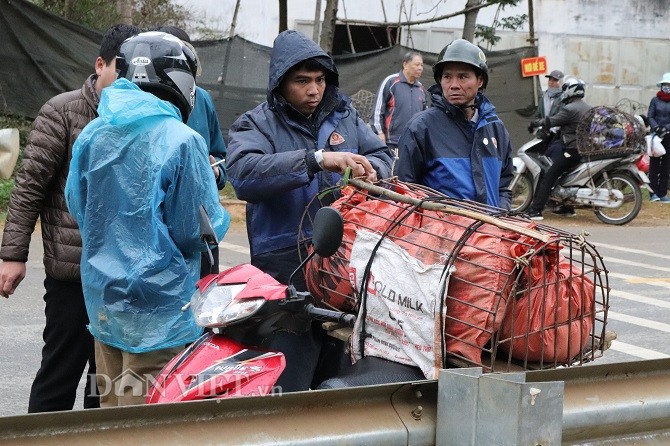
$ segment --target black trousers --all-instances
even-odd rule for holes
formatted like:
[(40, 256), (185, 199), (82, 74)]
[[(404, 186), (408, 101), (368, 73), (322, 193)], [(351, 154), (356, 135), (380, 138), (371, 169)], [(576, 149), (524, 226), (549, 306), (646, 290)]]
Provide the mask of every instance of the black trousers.
[(670, 137), (663, 139), (663, 145), (666, 149), (666, 155), (659, 157), (650, 157), (649, 174), (650, 186), (655, 194), (660, 198), (667, 196), (668, 189), (670, 168)]
[[(552, 156), (553, 163), (546, 173), (541, 179), (528, 212), (542, 212), (543, 209), (559, 177), (565, 172), (580, 163), (580, 154), (575, 150), (569, 150), (567, 149), (562, 152), (564, 156)], [(565, 154), (571, 155), (566, 158)]]
[(85, 408), (99, 408), (99, 400), (95, 386), (95, 361), (93, 343), (93, 338), (87, 328), (89, 321), (85, 306), (81, 283), (58, 280), (47, 275), (44, 282), (46, 292), (44, 296), (46, 323), (43, 333), (44, 346), (42, 350), (42, 361), (32, 385), (29, 400), (28, 413), (69, 410), (73, 408), (80, 379), (88, 363), (88, 370), (83, 404)]

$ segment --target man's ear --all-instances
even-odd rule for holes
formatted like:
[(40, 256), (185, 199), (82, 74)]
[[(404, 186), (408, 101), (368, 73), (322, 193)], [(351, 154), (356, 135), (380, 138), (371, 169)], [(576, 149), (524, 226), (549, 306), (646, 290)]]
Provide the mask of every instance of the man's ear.
[(100, 76), (103, 68), (106, 64), (103, 58), (99, 56), (96, 58), (95, 65), (95, 71), (98, 76)]
[(484, 76), (482, 75), (477, 75), (478, 83), (478, 90), (480, 90), (483, 88), (484, 82)]

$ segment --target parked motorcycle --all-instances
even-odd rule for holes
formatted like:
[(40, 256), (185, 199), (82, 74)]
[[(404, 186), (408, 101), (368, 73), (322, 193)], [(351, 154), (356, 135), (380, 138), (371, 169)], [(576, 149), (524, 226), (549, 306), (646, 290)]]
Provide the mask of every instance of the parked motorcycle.
[[(575, 208), (592, 208), (599, 220), (607, 224), (622, 225), (632, 221), (639, 213), (643, 200), (641, 188), (648, 187), (649, 178), (637, 168), (636, 163), (643, 155), (640, 151), (632, 154), (594, 160), (584, 158), (581, 163), (560, 177), (549, 198), (548, 206), (571, 206)], [(512, 191), (512, 211), (519, 213), (526, 211), (529, 207), (542, 177), (552, 164), (551, 160), (545, 153), (548, 143), (545, 139), (535, 137), (520, 148), (513, 159), (515, 174), (510, 187)]]
[[(356, 316), (348, 313), (315, 307), (309, 292), (297, 292), (293, 285), (285, 286), (250, 264), (243, 264), (200, 280), (190, 302), (183, 310), (191, 309), (198, 325), (207, 329), (201, 337), (166, 365), (150, 388), (146, 403), (160, 403), (243, 396), (267, 395), (275, 391), (275, 384), (286, 366), (284, 355), (280, 352), (261, 350), (238, 343), (229, 336), (230, 332), (240, 333), (246, 330), (270, 333), (272, 323), (282, 312), (305, 313), (315, 320), (335, 322), (338, 326), (353, 327)], [(329, 388), (423, 379), (420, 369), (375, 358), (366, 358), (336, 379), (327, 379), (320, 388)], [(315, 254), (325, 257), (333, 255), (341, 245), (343, 227), (342, 216), (335, 210), (326, 206), (317, 212), (313, 227), (313, 252), (303, 263), (299, 269)], [(211, 244), (216, 242), (213, 230), (204, 230), (203, 239)], [(202, 226), (208, 227), (208, 220), (203, 215)]]
[[(201, 279), (185, 311), (190, 309), (199, 326), (208, 329), (201, 337), (166, 365), (149, 389), (147, 403), (165, 403), (229, 397), (268, 395), (280, 390), (275, 384), (287, 365), (282, 352), (262, 350), (233, 340), (245, 338), (244, 333), (271, 334), (274, 321), (285, 312), (306, 314), (315, 320), (332, 322), (335, 327), (327, 328), (329, 335), (342, 348), (330, 356), (331, 362), (317, 389), (327, 389), (423, 380), (426, 376), (419, 367), (365, 354), (352, 365), (348, 349), (351, 331), (358, 316), (342, 311), (317, 307), (310, 293), (297, 291), (292, 285), (284, 285), (251, 265), (244, 264)], [(521, 370), (579, 365), (599, 357), (614, 337), (605, 332), (607, 298), (607, 289), (601, 286), (606, 280), (585, 277), (604, 274), (606, 270), (597, 256), (593, 256), (588, 245), (584, 245), (574, 263), (563, 256), (557, 257), (558, 262), (538, 261), (549, 248), (548, 244), (537, 253), (533, 251), (521, 275), (511, 272), (510, 281), (521, 281), (512, 287), (516, 296), (509, 311), (514, 312), (517, 300), (521, 305), (533, 299), (560, 299), (562, 289), (568, 302), (585, 302), (587, 311), (579, 311), (566, 320), (559, 320), (545, 314), (533, 315), (533, 332), (518, 334), (530, 328), (512, 326), (513, 322), (522, 316), (510, 319), (505, 332), (496, 334), (487, 345), (475, 349), (488, 359), (481, 360), (488, 370)], [(325, 207), (318, 211), (313, 222), (312, 251), (295, 271), (302, 269), (316, 253), (323, 259), (335, 257), (343, 242), (343, 217), (335, 208)], [(538, 347), (542, 353), (546, 339), (559, 333), (562, 339), (546, 349), (558, 354), (528, 356), (528, 352)], [(474, 366), (469, 357), (456, 354), (447, 361), (448, 366), (463, 367)], [(209, 244), (217, 243), (213, 230), (207, 228), (208, 222), (206, 215), (202, 217), (203, 240)], [(534, 279), (530, 276), (539, 264), (548, 269), (544, 276)], [(558, 239), (570, 247), (571, 240), (556, 233), (557, 239), (550, 246), (559, 246)], [(594, 295), (580, 295), (587, 286), (595, 287)], [(538, 285), (551, 288), (553, 293), (537, 293)], [(472, 257), (480, 250), (466, 247)], [(572, 273), (564, 273), (566, 266), (572, 265)], [(488, 275), (498, 275), (497, 270), (489, 269)], [(551, 326), (545, 325), (545, 318), (554, 321)], [(495, 318), (486, 311), (487, 319)], [(526, 310), (518, 310), (520, 315), (526, 314)], [(584, 273), (586, 267), (594, 273)], [(458, 340), (452, 333), (449, 339)], [(458, 297), (456, 291), (451, 302)]]

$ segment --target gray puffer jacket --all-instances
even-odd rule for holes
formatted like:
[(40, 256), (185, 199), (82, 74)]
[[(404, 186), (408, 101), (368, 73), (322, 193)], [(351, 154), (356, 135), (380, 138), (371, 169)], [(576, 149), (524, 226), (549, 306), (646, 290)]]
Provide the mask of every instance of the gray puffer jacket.
[(546, 118), (547, 123), (546, 128), (556, 127), (560, 127), (561, 138), (566, 149), (576, 151), (577, 147), (576, 141), (577, 139), (577, 126), (583, 117), (592, 107), (585, 102), (582, 98), (573, 98), (568, 102), (564, 102), (564, 104), (556, 114)]
[(83, 128), (96, 117), (99, 98), (94, 86), (96, 75), (91, 75), (80, 89), (57, 95), (46, 103), (40, 110), (34, 122), (10, 199), (9, 207), (0, 250), (0, 260), (27, 262), (30, 239), (38, 218), (40, 218), (44, 251), (44, 262), (46, 273), (57, 280), (80, 281), (81, 238), (76, 222), (69, 213), (64, 198), (64, 190), (70, 163), (72, 146)]

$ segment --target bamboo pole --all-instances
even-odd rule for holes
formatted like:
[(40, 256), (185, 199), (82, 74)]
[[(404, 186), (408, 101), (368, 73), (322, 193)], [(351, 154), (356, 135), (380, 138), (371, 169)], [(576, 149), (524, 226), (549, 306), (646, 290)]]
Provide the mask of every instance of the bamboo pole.
[(439, 211), (462, 216), (485, 222), (502, 229), (511, 230), (546, 243), (550, 240), (550, 236), (541, 232), (500, 219), (487, 214), (441, 203), (427, 201), (423, 202), (417, 199), (403, 195), (398, 193), (359, 179), (350, 179), (348, 183), (374, 194), (384, 196), (395, 201), (415, 205), (427, 210)]

